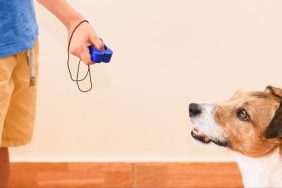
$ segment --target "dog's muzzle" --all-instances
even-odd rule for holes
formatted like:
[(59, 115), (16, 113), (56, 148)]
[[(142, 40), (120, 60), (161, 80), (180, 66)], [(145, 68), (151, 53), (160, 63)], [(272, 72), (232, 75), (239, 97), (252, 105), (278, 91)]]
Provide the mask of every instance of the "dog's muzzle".
[[(228, 141), (225, 139), (219, 139), (219, 137), (211, 136), (203, 133), (200, 129), (196, 128), (193, 128), (192, 132), (191, 130), (191, 135), (194, 139), (206, 144), (210, 143), (211, 142), (215, 143), (217, 145), (227, 147), (228, 145)], [(205, 116), (207, 112), (207, 109), (205, 109), (205, 106), (200, 104), (195, 103), (191, 103), (190, 105), (189, 103), (189, 115), (193, 123), (203, 116)], [(206, 125), (202, 125), (204, 126), (208, 126), (207, 123)], [(205, 121), (207, 121), (206, 119)]]

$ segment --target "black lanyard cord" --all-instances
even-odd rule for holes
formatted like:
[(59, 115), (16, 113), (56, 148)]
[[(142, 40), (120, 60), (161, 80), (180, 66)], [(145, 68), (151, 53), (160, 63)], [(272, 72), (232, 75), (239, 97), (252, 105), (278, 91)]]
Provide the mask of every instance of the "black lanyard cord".
[[(90, 69), (90, 65), (88, 65), (88, 69), (87, 73), (84, 78), (79, 80), (78, 78), (79, 76), (79, 72), (81, 60), (79, 60), (77, 72), (77, 74), (76, 81), (75, 79), (78, 89), (82, 92), (89, 92), (92, 88), (92, 78)], [(88, 90), (82, 90), (80, 87), (79, 82), (85, 80), (87, 76), (88, 75), (89, 75), (90, 87)]]
[[(67, 54), (67, 63), (68, 69), (70, 76), (71, 80), (76, 82), (77, 85), (79, 90), (82, 92), (87, 92), (91, 90), (92, 88), (92, 81), (90, 69), (90, 65), (88, 65), (88, 69), (86, 75), (81, 79), (79, 79), (79, 72), (81, 61), (82, 60), (79, 60), (78, 65), (76, 79), (73, 78), (70, 68), (69, 64), (70, 56), (69, 50), (71, 42), (72, 39), (75, 32), (80, 25), (85, 22), (88, 23), (90, 23), (86, 20), (81, 21), (75, 28), (74, 28), (72, 32), (68, 43)], [(90, 84), (90, 88), (87, 90), (82, 90), (80, 87), (79, 82), (84, 81), (87, 77), (89, 75)]]

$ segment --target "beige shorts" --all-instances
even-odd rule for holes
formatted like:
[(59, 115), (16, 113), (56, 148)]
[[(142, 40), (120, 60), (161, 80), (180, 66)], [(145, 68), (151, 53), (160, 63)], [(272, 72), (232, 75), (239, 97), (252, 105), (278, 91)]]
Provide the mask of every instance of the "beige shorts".
[[(17, 146), (24, 145), (30, 142), (33, 134), (33, 130), (35, 118), (36, 104), (36, 98), (37, 88), (36, 84), (31, 84), (30, 79), (32, 74), (30, 62), (28, 59), (28, 51), (24, 51), (18, 54), (6, 57), (0, 58), (0, 137), (0, 147), (13, 147)], [(33, 49), (34, 53), (34, 69), (33, 73), (36, 78), (38, 77), (38, 40), (35, 44)]]

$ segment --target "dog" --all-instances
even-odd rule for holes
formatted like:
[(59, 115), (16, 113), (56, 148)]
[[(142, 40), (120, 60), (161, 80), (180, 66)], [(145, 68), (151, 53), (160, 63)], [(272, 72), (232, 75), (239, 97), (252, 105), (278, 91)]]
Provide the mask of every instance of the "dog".
[(193, 125), (191, 136), (196, 140), (206, 144), (212, 143), (225, 148), (233, 153), (240, 169), (243, 181), (244, 187), (278, 187), (282, 188), (282, 89), (269, 86), (263, 91), (255, 91), (249, 92), (237, 91), (230, 100), (215, 104), (199, 103), (191, 103), (189, 106), (189, 115)]

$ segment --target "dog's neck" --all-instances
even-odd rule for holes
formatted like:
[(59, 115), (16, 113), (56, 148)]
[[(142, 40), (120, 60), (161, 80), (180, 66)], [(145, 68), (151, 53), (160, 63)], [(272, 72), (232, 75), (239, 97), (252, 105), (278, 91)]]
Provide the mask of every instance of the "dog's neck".
[(259, 158), (252, 158), (242, 155), (243, 154), (234, 153), (234, 155), (236, 159), (240, 169), (243, 180), (244, 187), (282, 187), (282, 180), (281, 182), (282, 174), (282, 157), (281, 153), (282, 151), (282, 147), (280, 146), (271, 153), (263, 157)]

